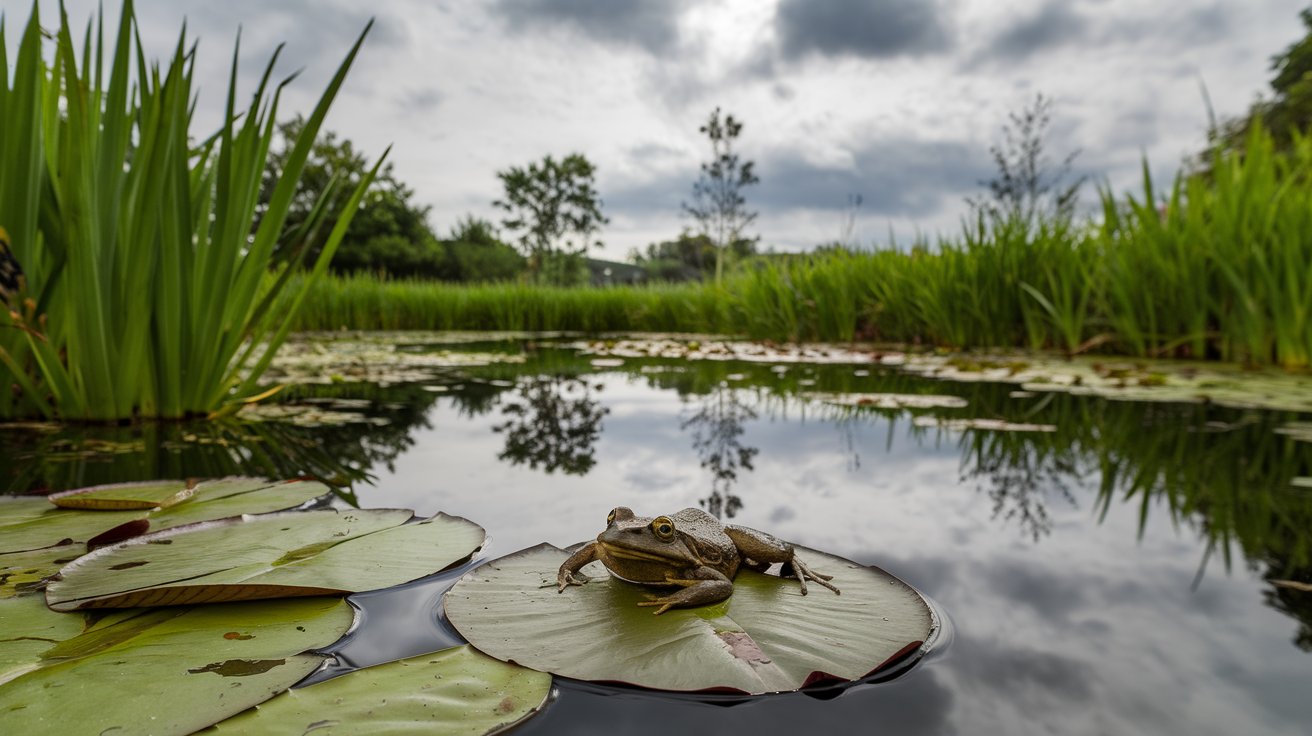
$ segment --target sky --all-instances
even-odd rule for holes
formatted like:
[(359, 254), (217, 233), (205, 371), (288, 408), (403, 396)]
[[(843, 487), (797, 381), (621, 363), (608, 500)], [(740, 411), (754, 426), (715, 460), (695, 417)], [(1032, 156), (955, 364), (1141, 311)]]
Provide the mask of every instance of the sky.
[[(240, 95), (249, 95), (277, 44), (286, 42), (277, 69), (301, 73), (284, 94), (283, 113), (308, 112), (369, 18), (376, 21), (325, 125), (375, 157), (389, 145), (396, 175), (414, 190), (440, 236), (468, 213), (498, 221), (499, 170), (578, 152), (593, 161), (606, 224), (595, 256), (619, 260), (652, 242), (670, 239), (692, 224), (680, 210), (711, 151), (699, 128), (717, 107), (745, 123), (736, 150), (754, 163), (761, 182), (745, 191), (762, 247), (795, 252), (844, 237), (864, 248), (956, 234), (968, 205), (995, 171), (988, 149), (1000, 141), (1007, 118), (1042, 94), (1053, 101), (1047, 148), (1055, 162), (1076, 151), (1075, 171), (1120, 192), (1139, 188), (1145, 156), (1159, 182), (1169, 182), (1183, 159), (1204, 145), (1208, 120), (1203, 85), (1218, 117), (1239, 115), (1268, 87), (1270, 58), (1304, 35), (1297, 15), (1307, 0), (1184, 0), (1169, 4), (1124, 0), (517, 0), (224, 0), (137, 0), (137, 16), (148, 55), (166, 57), (183, 25), (199, 43), (197, 128), (214, 129), (222, 110), (234, 41), (241, 27)], [(0, 0), (11, 43), (32, 9), (29, 0)], [(66, 0), (71, 21), (78, 29), (93, 15), (95, 1)], [(57, 2), (39, 0), (44, 27), (56, 26)], [(120, 3), (104, 1), (107, 18), (116, 23)], [(1098, 196), (1090, 184), (1081, 199), (1090, 208)]]

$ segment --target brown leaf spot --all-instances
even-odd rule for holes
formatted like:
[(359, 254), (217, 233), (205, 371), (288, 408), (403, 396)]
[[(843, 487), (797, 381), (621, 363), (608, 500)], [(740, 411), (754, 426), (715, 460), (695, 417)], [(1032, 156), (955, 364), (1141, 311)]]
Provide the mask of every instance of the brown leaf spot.
[(731, 654), (735, 657), (751, 664), (771, 664), (770, 658), (764, 654), (760, 647), (750, 635), (744, 632), (722, 631), (717, 634), (727, 645)]
[(222, 662), (211, 663), (203, 667), (189, 669), (188, 674), (213, 673), (225, 677), (241, 677), (262, 674), (269, 671), (278, 666), (285, 664), (285, 659), (256, 660), (235, 659)]
[(510, 696), (505, 696), (498, 704), (495, 709), (497, 713), (503, 715), (511, 713), (515, 710), (515, 700)]
[(122, 563), (110, 567), (111, 570), (123, 570), (143, 566), (150, 563), (147, 561), (141, 560), (143, 561), (137, 561)]
[(233, 631), (232, 632), (228, 632), (223, 635), (226, 640), (248, 640), (254, 638), (254, 635), (244, 634)]

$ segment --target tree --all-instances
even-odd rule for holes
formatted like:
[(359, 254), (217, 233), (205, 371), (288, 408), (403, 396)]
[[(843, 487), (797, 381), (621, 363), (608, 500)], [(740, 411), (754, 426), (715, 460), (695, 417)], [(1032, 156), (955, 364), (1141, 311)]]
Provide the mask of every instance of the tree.
[[(1269, 83), (1274, 94), (1270, 99), (1260, 99), (1253, 104), (1246, 115), (1226, 121), (1219, 126), (1214, 125), (1209, 137), (1213, 145), (1232, 150), (1242, 149), (1250, 128), (1258, 119), (1270, 131), (1278, 149), (1282, 150), (1288, 147), (1295, 131), (1306, 132), (1312, 125), (1312, 7), (1300, 11), (1300, 19), (1306, 31), (1305, 36), (1271, 59), (1271, 70), (1276, 74)], [(1205, 153), (1202, 157), (1204, 168), (1209, 158)]]
[(500, 240), (491, 222), (468, 215), (457, 222), (448, 239), (443, 241), (448, 257), (450, 279), (463, 282), (487, 282), (512, 280), (521, 274), (525, 267), (525, 258), (513, 248)]
[(700, 178), (694, 183), (692, 201), (683, 203), (683, 209), (696, 223), (698, 231), (712, 240), (715, 247), (715, 276), (717, 285), (722, 279), (724, 256), (730, 245), (745, 240), (754, 243), (756, 239), (746, 237), (745, 232), (757, 216), (757, 212), (747, 209), (743, 189), (760, 181), (754, 172), (754, 161), (743, 162), (733, 150), (734, 141), (741, 135), (743, 125), (730, 114), (722, 118), (718, 106), (698, 130), (710, 140), (712, 160), (702, 164)]
[[(389, 163), (378, 174), (364, 198), (331, 264), (334, 271), (377, 270), (394, 275), (438, 277), (446, 256), (428, 223), (429, 207), (413, 204), (414, 191), (397, 179)], [(316, 225), (316, 213), (322, 211), (328, 224), (335, 220), (334, 214), (343, 207), (355, 183), (368, 171), (367, 161), (350, 140), (340, 139), (333, 131), (324, 131), (314, 144), (290, 206), (279, 247), (279, 258), (288, 259), (307, 248), (309, 263), (329, 237), (328, 227)], [(291, 153), (290, 142), (295, 141), (306, 122), (299, 116), (278, 126), (282, 145), (270, 153), (266, 163), (258, 211), (263, 214)]]
[(595, 167), (581, 154), (572, 154), (558, 161), (548, 154), (540, 163), (531, 163), (526, 168), (514, 167), (497, 173), (504, 186), (504, 198), (494, 201), (493, 205), (508, 213), (502, 223), (508, 230), (519, 231), (520, 248), (528, 260), (529, 273), (534, 280), (558, 283), (575, 281), (581, 266), (584, 279), (587, 272), (583, 257), (590, 245), (601, 245), (600, 240), (592, 241), (593, 235), (608, 221), (601, 213), (602, 203), (594, 187)]
[(1072, 219), (1077, 202), (1079, 190), (1087, 177), (1081, 176), (1069, 184), (1064, 183), (1079, 152), (1071, 152), (1056, 166), (1045, 154), (1047, 129), (1051, 121), (1051, 100), (1040, 93), (1036, 95), (1033, 104), (1009, 115), (1010, 123), (1003, 126), (1003, 142), (989, 147), (998, 170), (997, 177), (980, 184), (989, 187), (989, 198), (967, 198), (967, 202), (993, 224), (1009, 222), (1031, 228), (1039, 217), (1052, 216), (1065, 220)]

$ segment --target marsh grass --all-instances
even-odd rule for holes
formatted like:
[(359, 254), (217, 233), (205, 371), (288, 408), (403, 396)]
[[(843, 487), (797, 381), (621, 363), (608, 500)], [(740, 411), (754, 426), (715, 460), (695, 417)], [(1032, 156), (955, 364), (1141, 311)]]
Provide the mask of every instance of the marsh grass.
[(1256, 125), (1242, 151), (1215, 151), (1207, 175), (1179, 176), (1163, 200), (1145, 166), (1142, 193), (1119, 196), (1103, 189), (1101, 217), (1080, 223), (1057, 217), (1028, 222), (982, 218), (967, 223), (958, 238), (868, 253), (833, 249), (811, 254), (757, 259), (724, 279), (723, 285), (662, 285), (600, 289), (557, 289), (522, 286), (460, 286), (358, 277), (331, 279), (312, 288), (300, 329), (495, 329), (722, 332), (776, 340), (878, 340), (959, 349), (1001, 347), (1111, 352), (1135, 356), (1209, 358), (1306, 370), (1312, 357), (1312, 138), (1297, 136), (1287, 154), (1277, 154), (1266, 131)]
[(198, 143), (189, 135), (197, 93), (193, 85), (195, 53), (183, 29), (167, 67), (147, 62), (136, 32), (132, 3), (125, 3), (110, 55), (100, 20), (88, 25), (79, 48), (63, 9), (51, 52), (46, 54), (37, 4), (20, 39), (11, 80), (6, 48), (0, 49), (0, 180), (0, 222), (12, 235), (14, 252), (28, 273), (28, 305), (0, 317), (0, 416), (29, 415), (100, 421), (145, 416), (172, 417), (210, 413), (249, 398), (258, 391), (256, 381), (290, 328), (300, 299), (284, 290), (291, 270), (306, 265), (311, 273), (296, 283), (307, 284), (322, 275), (373, 174), (362, 178), (336, 222), (322, 256), (310, 265), (295, 259), (268, 277), (288, 206), (313, 140), (369, 28), (357, 39), (308, 120), (256, 231), (250, 231), (283, 84), (269, 83), (278, 53), (274, 53), (247, 108), (237, 108), (238, 47), (234, 52), (222, 128)]

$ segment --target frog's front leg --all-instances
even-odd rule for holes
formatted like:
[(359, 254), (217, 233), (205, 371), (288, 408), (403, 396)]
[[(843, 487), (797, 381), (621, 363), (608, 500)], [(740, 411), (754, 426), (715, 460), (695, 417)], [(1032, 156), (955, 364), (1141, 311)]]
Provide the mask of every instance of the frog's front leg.
[(717, 570), (705, 566), (683, 572), (684, 577), (666, 576), (666, 584), (682, 586), (680, 591), (650, 601), (638, 602), (637, 606), (660, 606), (653, 614), (658, 615), (675, 606), (686, 607), (706, 605), (724, 600), (731, 596), (733, 589), (733, 582)]
[[(736, 547), (743, 558), (752, 562), (767, 564), (777, 562), (783, 563), (782, 577), (794, 577), (799, 580), (802, 595), (808, 594), (806, 580), (813, 581), (837, 594), (841, 593), (835, 586), (828, 582), (833, 576), (819, 573), (812, 570), (796, 556), (793, 545), (764, 532), (740, 526), (726, 525), (724, 530)], [(749, 567), (757, 568), (749, 563)]]
[(587, 578), (575, 578), (573, 574), (578, 572), (584, 566), (597, 559), (597, 550), (598, 546), (596, 542), (590, 542), (577, 550), (563, 562), (558, 571), (558, 594), (563, 592), (568, 585), (582, 585), (587, 582)]

